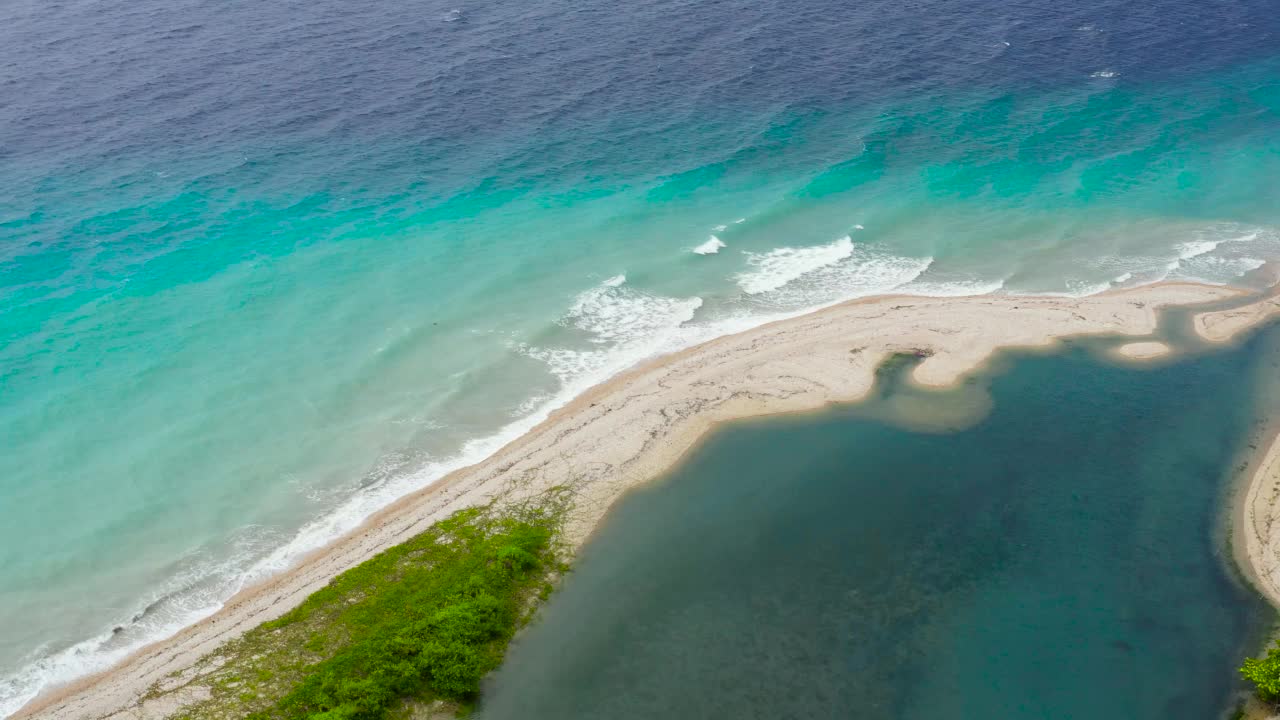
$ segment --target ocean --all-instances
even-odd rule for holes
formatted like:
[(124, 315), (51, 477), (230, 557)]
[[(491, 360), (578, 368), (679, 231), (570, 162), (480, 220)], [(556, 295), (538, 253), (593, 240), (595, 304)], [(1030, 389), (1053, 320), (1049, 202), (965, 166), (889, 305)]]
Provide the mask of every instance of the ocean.
[(135, 649), (213, 612), (236, 590), (281, 570), (393, 500), (497, 449), (582, 391), (646, 357), (849, 298), (876, 294), (1087, 293), (1170, 278), (1232, 283), (1280, 253), (1280, 54), (1280, 18), (1268, 0), (1027, 2), (650, 0), (635, 2), (306, 2), (64, 0), (8, 5), (0, 28), (0, 717), (45, 687), (103, 668)]
[[(666, 477), (632, 492), (615, 506), (558, 591), (488, 683), (478, 716), (484, 720), (860, 718), (870, 720), (1008, 719), (1203, 720), (1227, 717), (1246, 690), (1235, 669), (1259, 648), (1276, 615), (1229, 564), (1227, 507), (1235, 472), (1261, 417), (1273, 417), (1280, 400), (1274, 370), (1280, 358), (1280, 328), (1273, 327), (1240, 350), (1212, 353), (1151, 369), (1099, 362), (1100, 343), (1080, 342), (1056, 355), (1010, 353), (965, 388), (933, 393), (903, 386), (904, 366), (868, 402), (816, 413), (735, 422), (721, 428)], [(987, 407), (973, 397), (989, 395), (989, 406), (953, 432), (920, 431), (915, 412)]]

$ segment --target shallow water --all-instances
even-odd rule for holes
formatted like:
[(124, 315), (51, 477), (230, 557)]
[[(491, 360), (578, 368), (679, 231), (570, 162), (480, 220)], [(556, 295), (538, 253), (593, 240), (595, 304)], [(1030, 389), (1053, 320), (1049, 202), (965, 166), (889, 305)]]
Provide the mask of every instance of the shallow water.
[(915, 432), (872, 419), (887, 412), (903, 417), (893, 389), (865, 404), (810, 415), (736, 423), (719, 431), (664, 480), (627, 496), (613, 511), (537, 624), (520, 639), (487, 689), (483, 720), (602, 718), (1086, 718), (1203, 720), (1224, 715), (1239, 687), (1235, 669), (1275, 614), (1236, 578), (1223, 554), (1225, 486), (1262, 403), (1272, 403), (1280, 329), (1243, 347), (1147, 370), (1104, 363), (1083, 344), (1053, 356), (1005, 356), (995, 377), (976, 379), (964, 393), (930, 393), (938, 404), (966, 403), (990, 381), (991, 414), (961, 432)]
[(193, 0), (63, 0), (10, 4), (0, 25), (0, 716), (48, 683), (78, 676), (214, 610), (239, 586), (279, 570), (395, 498), (493, 450), (578, 392), (645, 357), (787, 313), (871, 293), (1086, 292), (1169, 277), (1228, 282), (1280, 253), (1278, 16), (1272, 0), (1159, 0), (845, 2), (639, 0), (634, 2), (404, 0), (204, 3)]

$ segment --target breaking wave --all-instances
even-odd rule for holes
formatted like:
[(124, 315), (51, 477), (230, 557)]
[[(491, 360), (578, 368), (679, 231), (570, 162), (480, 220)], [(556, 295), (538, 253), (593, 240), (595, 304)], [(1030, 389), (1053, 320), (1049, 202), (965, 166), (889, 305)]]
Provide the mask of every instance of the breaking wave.
[[(692, 249), (692, 252), (699, 255), (705, 255), (716, 254), (727, 245), (717, 236), (711, 235), (708, 240)], [(723, 228), (723, 226), (718, 227)]]
[(738, 275), (736, 279), (742, 290), (749, 295), (756, 295), (776, 290), (801, 277), (816, 270), (839, 262), (853, 255), (853, 241), (848, 235), (826, 245), (799, 248), (783, 247), (762, 253), (747, 253), (748, 263), (753, 269)]

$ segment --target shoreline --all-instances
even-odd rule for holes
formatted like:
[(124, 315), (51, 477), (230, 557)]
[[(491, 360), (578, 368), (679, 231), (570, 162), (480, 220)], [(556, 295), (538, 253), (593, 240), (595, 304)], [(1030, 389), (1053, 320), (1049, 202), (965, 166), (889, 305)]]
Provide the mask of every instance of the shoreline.
[(1247, 457), (1242, 463), (1232, 494), (1229, 534), (1233, 559), (1246, 581), (1273, 606), (1280, 610), (1280, 523), (1276, 523), (1280, 516), (1280, 427), (1273, 419), (1264, 419), (1250, 441)]
[[(1280, 516), (1280, 416), (1264, 412), (1255, 421), (1229, 485), (1225, 514), (1227, 525), (1225, 533), (1229, 556), (1242, 579), (1265, 599), (1271, 606), (1280, 611), (1280, 526), (1275, 522)], [(1251, 330), (1280, 314), (1280, 285), (1273, 285), (1259, 300), (1245, 305), (1195, 314), (1191, 323), (1194, 334), (1210, 346), (1224, 346), (1239, 340)]]
[[(1248, 437), (1228, 486), (1224, 516), (1226, 549), (1237, 580), (1248, 586), (1276, 611), (1280, 611), (1280, 525), (1275, 522), (1280, 516), (1280, 417), (1262, 416), (1256, 422)], [(1254, 692), (1248, 692), (1240, 698), (1240, 717), (1250, 720), (1274, 720), (1276, 712), (1258, 699)], [(1259, 643), (1245, 650), (1245, 657), (1251, 657), (1269, 647), (1276, 638), (1277, 627), (1272, 626)]]
[[(582, 546), (614, 501), (628, 489), (659, 477), (720, 422), (761, 415), (814, 410), (833, 403), (856, 402), (873, 390), (876, 368), (893, 353), (913, 353), (924, 357), (912, 374), (913, 383), (928, 388), (950, 388), (984, 365), (995, 351), (1019, 347), (1048, 347), (1075, 335), (1118, 336), (1133, 341), (1155, 332), (1160, 309), (1244, 298), (1250, 291), (1229, 287), (1187, 283), (1163, 283), (1083, 297), (974, 296), (955, 299), (888, 295), (854, 300), (716, 339), (645, 362), (589, 390), (486, 459), (456, 471), (378, 511), (357, 529), (302, 559), (296, 566), (232, 597), (219, 612), (137, 652), (110, 669), (46, 691), (18, 711), (13, 717), (98, 718), (126, 713), (129, 717), (159, 717), (177, 708), (150, 706), (139, 697), (174, 674), (178, 677), (226, 641), (289, 610), (342, 571), (419, 532), (451, 512), (507, 494), (516, 499), (572, 477), (583, 487), (566, 528), (566, 539), (575, 551)], [(1202, 339), (1218, 344), (1271, 315), (1270, 297), (1239, 308), (1196, 314), (1195, 328)], [(1216, 324), (1201, 318), (1229, 314), (1233, 317), (1233, 334), (1218, 340), (1204, 330)], [(1280, 457), (1280, 441), (1270, 447), (1271, 465)], [(1280, 606), (1280, 585), (1266, 596)]]

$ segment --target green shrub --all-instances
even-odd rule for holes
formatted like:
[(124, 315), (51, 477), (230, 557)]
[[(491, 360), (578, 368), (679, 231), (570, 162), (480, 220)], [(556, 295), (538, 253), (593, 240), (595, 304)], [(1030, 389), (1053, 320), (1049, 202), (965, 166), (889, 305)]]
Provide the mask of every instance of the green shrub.
[(499, 664), (528, 600), (539, 596), (551, 571), (558, 569), (552, 540), (559, 523), (560, 505), (552, 501), (541, 506), (491, 511), (480, 509), (463, 511), (435, 525), (422, 534), (346, 572), (284, 616), (253, 631), (248, 639), (251, 645), (296, 636), (320, 658), (302, 667), (291, 684), (270, 703), (247, 716), (255, 720), (379, 720), (405, 699), (444, 699), (469, 704), (477, 696), (481, 679)]
[(1240, 669), (1241, 674), (1248, 680), (1253, 683), (1260, 698), (1269, 702), (1275, 702), (1280, 701), (1280, 640), (1261, 658), (1247, 658)]
[(520, 547), (514, 546), (508, 546), (500, 550), (498, 556), (508, 570), (519, 572), (528, 570), (536, 567), (538, 561), (534, 555)]

